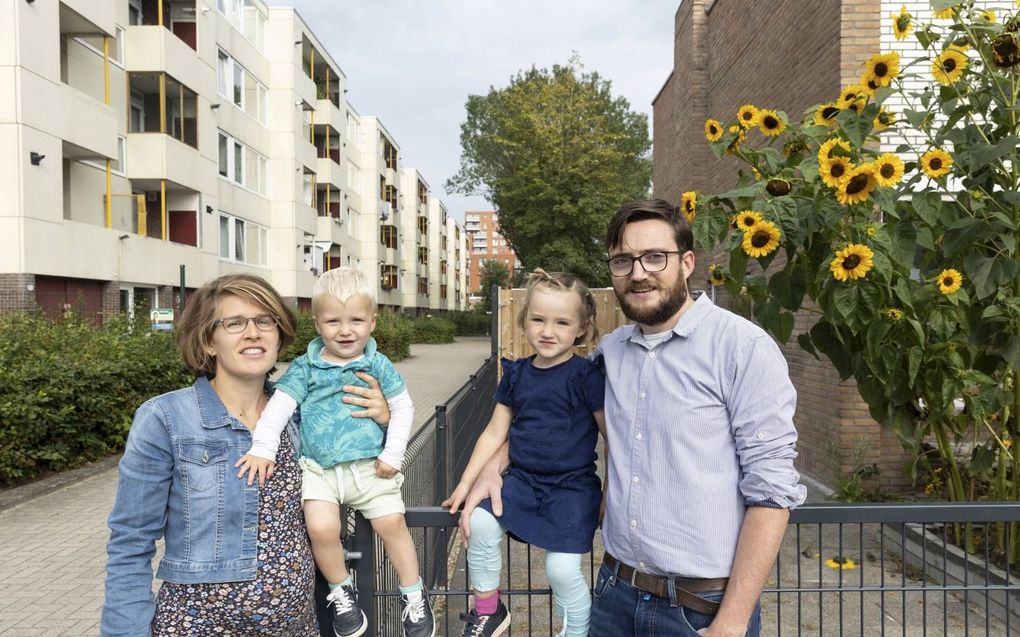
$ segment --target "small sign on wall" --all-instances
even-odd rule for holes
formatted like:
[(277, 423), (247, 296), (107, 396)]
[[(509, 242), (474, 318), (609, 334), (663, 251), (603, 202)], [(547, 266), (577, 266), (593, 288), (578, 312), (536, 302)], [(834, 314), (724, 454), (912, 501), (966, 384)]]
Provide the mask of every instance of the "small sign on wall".
[(174, 310), (171, 308), (158, 308), (150, 311), (150, 316), (151, 326), (153, 330), (172, 330), (174, 321)]

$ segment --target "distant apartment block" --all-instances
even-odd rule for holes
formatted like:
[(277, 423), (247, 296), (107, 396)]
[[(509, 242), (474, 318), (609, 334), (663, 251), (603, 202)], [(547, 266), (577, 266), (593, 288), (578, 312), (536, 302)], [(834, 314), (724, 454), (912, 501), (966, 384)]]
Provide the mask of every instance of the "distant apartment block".
[[(445, 223), (446, 211), (419, 174), (404, 194), (397, 144), (376, 117), (361, 117), (347, 99), (346, 75), (294, 9), (269, 7), (259, 0), (64, 0), (0, 3), (0, 161), (6, 169), (0, 179), (0, 309), (37, 306), (54, 313), (71, 306), (90, 314), (107, 314), (139, 307), (176, 307), (182, 272), (186, 291), (228, 272), (250, 272), (268, 278), (296, 307), (307, 307), (316, 275), (343, 264), (361, 268), (379, 282), (380, 305), (416, 312), (463, 309), (464, 300), (443, 292), (440, 278), (454, 258), (448, 234), (461, 228)], [(445, 286), (466, 289), (466, 268)]]
[(499, 231), (498, 212), (494, 211), (466, 211), (465, 216), (465, 229), (468, 236), (471, 251), (468, 290), (474, 294), (480, 293), (482, 264), (486, 261), (495, 260), (503, 262), (511, 274), (520, 265), (515, 254)]

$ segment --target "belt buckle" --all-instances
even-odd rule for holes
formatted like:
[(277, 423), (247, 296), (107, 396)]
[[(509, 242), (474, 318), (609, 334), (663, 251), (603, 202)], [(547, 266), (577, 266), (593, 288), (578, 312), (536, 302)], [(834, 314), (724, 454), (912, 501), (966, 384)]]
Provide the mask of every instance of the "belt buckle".
[[(630, 580), (630, 586), (636, 589), (640, 588), (636, 584), (636, 579), (640, 572), (636, 569), (632, 569), (632, 572)], [(644, 590), (643, 588), (639, 590)]]

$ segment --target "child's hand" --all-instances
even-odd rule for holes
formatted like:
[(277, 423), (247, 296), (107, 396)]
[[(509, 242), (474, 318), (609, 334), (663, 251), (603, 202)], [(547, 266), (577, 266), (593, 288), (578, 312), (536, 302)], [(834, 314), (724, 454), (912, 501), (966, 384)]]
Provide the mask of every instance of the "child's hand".
[(259, 486), (263, 487), (267, 478), (271, 477), (274, 471), (275, 463), (271, 460), (252, 455), (246, 454), (235, 463), (235, 467), (241, 467), (237, 477), (242, 479), (247, 471), (249, 473), (247, 483), (250, 487), (257, 477), (259, 481)]
[(398, 470), (377, 458), (375, 461), (375, 471), (377, 476), (379, 477), (388, 479), (394, 477), (398, 472)]

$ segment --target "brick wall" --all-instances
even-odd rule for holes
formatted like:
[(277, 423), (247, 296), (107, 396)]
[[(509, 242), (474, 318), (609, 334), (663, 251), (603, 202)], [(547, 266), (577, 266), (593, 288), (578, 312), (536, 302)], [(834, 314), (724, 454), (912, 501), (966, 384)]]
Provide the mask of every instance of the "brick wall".
[[(34, 274), (18, 273), (0, 273), (0, 312), (14, 310), (30, 309), (35, 307), (35, 298), (34, 294), (35, 278)], [(32, 290), (28, 289), (31, 285)]]
[[(880, 0), (780, 0), (754, 3), (735, 0), (683, 0), (675, 16), (674, 69), (653, 104), (653, 195), (678, 203), (683, 191), (721, 192), (734, 187), (739, 163), (730, 158), (716, 160), (704, 138), (703, 122), (710, 117), (727, 123), (744, 103), (785, 111), (792, 122), (801, 121), (803, 112), (818, 102), (834, 100), (842, 86), (857, 81), (864, 61), (879, 50), (881, 29), (888, 21)], [(801, 471), (834, 485), (834, 468), (827, 450), (834, 443), (842, 456), (840, 471), (850, 471), (855, 448), (864, 449), (863, 462), (878, 464), (882, 473), (868, 485), (894, 489), (908, 485), (902, 469), (907, 458), (895, 436), (871, 419), (852, 382), (842, 382), (828, 360), (817, 360), (796, 346), (796, 335), (812, 326), (811, 314), (803, 312), (796, 317), (794, 336), (783, 348), (799, 398), (796, 422), (801, 438), (798, 465)], [(692, 288), (704, 287), (708, 259), (699, 254), (699, 264), (691, 280)]]

